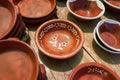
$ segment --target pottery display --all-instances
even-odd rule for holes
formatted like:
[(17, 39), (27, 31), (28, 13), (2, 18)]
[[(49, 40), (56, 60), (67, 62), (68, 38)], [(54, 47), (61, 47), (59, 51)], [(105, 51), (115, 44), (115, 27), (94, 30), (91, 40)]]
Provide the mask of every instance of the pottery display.
[(116, 73), (106, 66), (103, 65), (99, 63), (93, 62), (87, 62), (89, 63), (84, 63), (77, 66), (77, 67), (73, 69), (72, 73), (70, 75), (68, 80), (119, 80), (120, 79), (118, 75)]
[(120, 53), (120, 40), (119, 42), (120, 38), (120, 35), (119, 37), (120, 31), (120, 22), (113, 20), (109, 19), (105, 19), (107, 20), (102, 20), (97, 24), (96, 29), (96, 30), (98, 37), (104, 45), (115, 51), (119, 51)]
[(79, 27), (73, 23), (67, 20), (57, 19), (52, 19), (54, 20), (50, 20), (46, 22), (39, 26), (39, 27), (36, 32), (35, 39), (36, 44), (41, 52), (50, 57), (57, 59), (64, 59), (69, 58), (73, 56), (78, 53), (81, 49), (83, 45), (84, 41), (84, 37), (83, 33)]
[[(38, 76), (42, 78), (41, 80), (43, 80), (43, 79), (45, 76), (45, 69), (43, 65), (39, 64), (36, 53), (34, 51), (29, 45), (24, 42), (14, 38), (15, 39), (11, 38), (10, 39), (4, 40), (0, 40), (0, 80), (4, 80), (2, 79), (9, 80), (37, 80), (38, 78)], [(11, 73), (12, 71), (12, 75)]]
[(120, 12), (120, 0), (103, 0), (107, 9), (108, 9), (115, 12)]
[(66, 2), (67, 7), (71, 14), (72, 14), (77, 18), (81, 20), (93, 20), (99, 18), (104, 14), (105, 10), (105, 8), (102, 2), (98, 0), (94, 1), (96, 0), (88, 0), (90, 1), (86, 0), (67, 0), (67, 4)]

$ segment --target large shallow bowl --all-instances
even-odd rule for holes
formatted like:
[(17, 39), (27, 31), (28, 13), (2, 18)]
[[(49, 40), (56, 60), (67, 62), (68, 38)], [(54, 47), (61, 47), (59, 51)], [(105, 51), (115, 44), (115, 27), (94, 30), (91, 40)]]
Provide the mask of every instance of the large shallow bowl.
[(101, 42), (111, 49), (116, 51), (120, 51), (120, 34), (119, 36), (120, 32), (120, 22), (114, 20), (108, 19), (104, 20), (102, 20), (97, 24), (96, 29), (98, 37), (101, 41)]
[(0, 80), (36, 80), (38, 79), (39, 71), (41, 72), (45, 69), (42, 70), (39, 70), (39, 66), (40, 66), (35, 52), (34, 51), (29, 45), (19, 40), (15, 39), (9, 39), (7, 40), (0, 40)]
[(106, 66), (98, 63), (92, 62), (87, 62), (89, 63), (84, 63), (78, 66), (74, 69), (73, 70), (68, 80), (120, 80), (120, 77), (114, 72), (109, 68)]
[(35, 39), (36, 44), (40, 50), (41, 52), (50, 57), (57, 59), (64, 59), (69, 58), (73, 56), (78, 53), (81, 49), (83, 45), (84, 41), (84, 37), (83, 33), (79, 27), (73, 23), (69, 21), (60, 19), (55, 19), (48, 21), (39, 26), (39, 27), (36, 32)]
[(79, 0), (80, 1), (74, 0), (67, 0), (67, 7), (70, 12), (71, 13), (76, 17), (81, 20), (93, 20), (99, 18), (104, 14), (105, 10), (105, 8), (102, 2), (98, 0), (90, 0), (85, 2), (86, 1), (84, 0), (84, 2), (79, 2), (81, 1)]

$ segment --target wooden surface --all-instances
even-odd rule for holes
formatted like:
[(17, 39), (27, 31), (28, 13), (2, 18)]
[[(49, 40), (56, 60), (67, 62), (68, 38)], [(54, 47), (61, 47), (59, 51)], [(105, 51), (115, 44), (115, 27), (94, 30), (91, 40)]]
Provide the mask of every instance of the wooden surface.
[(46, 69), (47, 74), (46, 75), (46, 80), (68, 80), (68, 78), (72, 70), (73, 69), (78, 65), (83, 63), (92, 62), (97, 62), (103, 64), (108, 67), (114, 71), (120, 76), (120, 55), (112, 54), (105, 51), (99, 47), (96, 43), (93, 38), (93, 31), (97, 23), (102, 19), (107, 19), (105, 18), (113, 19), (119, 21), (120, 21), (120, 15), (118, 14), (116, 14), (107, 10), (106, 11), (104, 15), (100, 18), (99, 19), (87, 22), (82, 22), (78, 20), (75, 19), (69, 12), (66, 6), (66, 1), (62, 1), (64, 2), (57, 2), (57, 10), (55, 16), (52, 17), (55, 18), (56, 18), (69, 20), (73, 22), (79, 26), (80, 28), (84, 33), (85, 38), (85, 42), (82, 49), (81, 50), (78, 54), (73, 57), (69, 59), (63, 60), (57, 60), (50, 58), (46, 56), (41, 53), (40, 52), (36, 46), (34, 40), (35, 32), (37, 28), (33, 26), (34, 27), (29, 28), (30, 41), (30, 45), (33, 47), (37, 54), (40, 61), (40, 63), (44, 64), (44, 65)]

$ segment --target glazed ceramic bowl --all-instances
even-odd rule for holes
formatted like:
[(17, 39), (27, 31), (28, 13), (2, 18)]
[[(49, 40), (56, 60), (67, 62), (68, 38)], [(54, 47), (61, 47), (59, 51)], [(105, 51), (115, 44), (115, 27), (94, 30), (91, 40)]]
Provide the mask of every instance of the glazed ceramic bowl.
[(67, 0), (67, 7), (70, 12), (71, 13), (76, 17), (81, 20), (93, 20), (99, 18), (104, 14), (105, 10), (105, 8), (103, 4), (100, 0)]
[(109, 68), (107, 66), (94, 62), (87, 62), (89, 63), (85, 63), (81, 64), (74, 69), (73, 70), (71, 74), (70, 75), (69, 79), (67, 80), (120, 80), (120, 77), (114, 72)]
[[(36, 80), (38, 79), (38, 75), (44, 76), (42, 75), (43, 73), (44, 75), (45, 71), (43, 67), (43, 66), (39, 69), (40, 66), (36, 54), (32, 48), (27, 44), (25, 42), (19, 41), (21, 40), (11, 38), (11, 39), (4, 40), (0, 40), (0, 72), (1, 70), (0, 76), (0, 80), (4, 80), (2, 79), (7, 80)], [(42, 73), (39, 74), (40, 71)], [(12, 71), (12, 75), (11, 73)]]
[(57, 19), (52, 19), (54, 20), (50, 20), (46, 22), (39, 26), (39, 27), (36, 32), (35, 39), (36, 44), (41, 52), (48, 56), (52, 58), (59, 59), (64, 59), (69, 58), (73, 56), (78, 53), (81, 49), (83, 45), (84, 41), (84, 37), (83, 33), (79, 27), (73, 23), (67, 20)]
[(10, 32), (14, 29), (17, 19), (18, 21), (18, 16), (17, 16), (19, 12), (18, 13), (18, 8), (8, 0), (1, 0), (0, 3), (0, 39), (2, 39), (7, 36), (8, 36)]
[(120, 22), (114, 20), (108, 19), (104, 20), (102, 20), (97, 24), (96, 29), (96, 30), (98, 37), (101, 41), (101, 42), (111, 49), (116, 51), (120, 51), (120, 34), (119, 36), (120, 32)]
[(118, 0), (103, 0), (105, 4), (108, 9), (116, 12), (120, 12), (120, 1)]
[(118, 51), (113, 50), (108, 47), (104, 44), (102, 42), (98, 37), (97, 32), (95, 27), (93, 34), (94, 39), (97, 44), (104, 50), (110, 53), (116, 54), (120, 54), (120, 52)]

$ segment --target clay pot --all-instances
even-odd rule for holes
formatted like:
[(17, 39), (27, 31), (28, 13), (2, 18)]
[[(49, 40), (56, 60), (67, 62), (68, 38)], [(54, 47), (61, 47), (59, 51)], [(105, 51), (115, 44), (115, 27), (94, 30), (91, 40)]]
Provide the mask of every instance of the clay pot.
[(115, 12), (120, 12), (120, 1), (118, 0), (103, 0), (107, 9), (108, 9)]
[(41, 22), (41, 17), (43, 19), (45, 17), (49, 15), (53, 12), (54, 12), (54, 11), (56, 7), (56, 0), (35, 0), (37, 1), (31, 0), (11, 0), (16, 4), (17, 4), (20, 9), (20, 12), (25, 22), (26, 20), (26, 23), (31, 22), (33, 24), (34, 23), (35, 24)]
[(114, 72), (109, 68), (108, 67), (98, 63), (94, 62), (87, 62), (89, 63), (84, 63), (78, 66), (74, 69), (73, 70), (71, 74), (70, 75), (69, 79), (67, 80), (120, 80), (120, 77)]
[(0, 31), (0, 39), (2, 39), (7, 36), (8, 36), (10, 32), (14, 29), (15, 25), (16, 23), (17, 25), (16, 21), (18, 20), (18, 15), (19, 11), (18, 13), (18, 8), (12, 4), (9, 0), (1, 0), (0, 3), (1, 7), (0, 8), (0, 26), (1, 24)]
[[(36, 80), (38, 79), (38, 75), (40, 75), (42, 78), (42, 76), (45, 77), (45, 75), (41, 75), (42, 74), (45, 74), (45, 71), (43, 65), (41, 68), (41, 64), (40, 66), (36, 55), (36, 54), (32, 48), (27, 44), (17, 39), (9, 39), (7, 40), (0, 40), (0, 54), (1, 52), (0, 57), (0, 72), (1, 70), (0, 76), (0, 80), (4, 80), (2, 79), (9, 80)], [(39, 73), (40, 71), (42, 73), (40, 74)]]
[(64, 59), (69, 58), (73, 56), (78, 53), (81, 49), (83, 45), (84, 41), (84, 37), (83, 33), (79, 27), (73, 23), (69, 21), (60, 19), (52, 19), (54, 20), (50, 20), (46, 22), (39, 26), (39, 27), (36, 32), (35, 39), (36, 44), (40, 50), (42, 52), (46, 55), (53, 58), (58, 59)]
[(86, 21), (91, 20), (93, 20), (99, 18), (104, 14), (105, 10), (105, 8), (102, 2), (98, 0), (94, 1), (96, 0), (92, 1), (94, 0), (88, 0), (90, 1), (86, 0), (67, 0), (67, 4), (66, 2), (67, 6), (67, 7), (71, 14), (73, 14), (77, 19)]
[(109, 19), (105, 19), (107, 20), (102, 20), (98, 23), (96, 27), (97, 27), (96, 30), (98, 37), (104, 45), (105, 45), (109, 48), (115, 51), (119, 51), (120, 53), (120, 34), (119, 36), (120, 32), (120, 23), (117, 21)]

